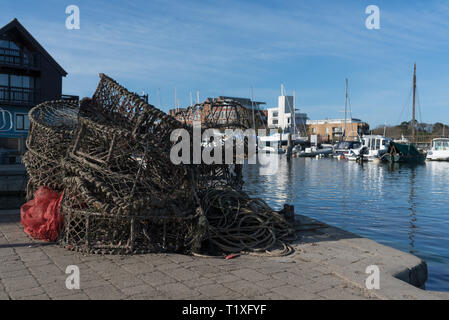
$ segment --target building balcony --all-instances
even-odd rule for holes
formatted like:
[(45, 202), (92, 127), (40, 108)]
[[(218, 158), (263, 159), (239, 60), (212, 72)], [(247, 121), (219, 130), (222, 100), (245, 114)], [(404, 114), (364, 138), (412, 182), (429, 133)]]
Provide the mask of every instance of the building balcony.
[(17, 105), (30, 105), (35, 104), (39, 101), (40, 95), (40, 90), (36, 89), (14, 87), (0, 86), (0, 103), (3, 104), (7, 103)]
[(21, 50), (4, 48), (0, 48), (0, 65), (10, 66), (13, 67), (30, 68), (35, 69), (39, 67), (37, 55), (26, 54)]

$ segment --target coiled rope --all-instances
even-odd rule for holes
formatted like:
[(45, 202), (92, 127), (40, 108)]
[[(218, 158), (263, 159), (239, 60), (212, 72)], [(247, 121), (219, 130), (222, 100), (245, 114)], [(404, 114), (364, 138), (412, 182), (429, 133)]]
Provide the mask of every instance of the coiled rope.
[(201, 198), (201, 205), (208, 222), (207, 230), (207, 237), (211, 244), (224, 252), (256, 255), (283, 256), (293, 253), (293, 248), (286, 243), (286, 241), (294, 240), (295, 229), (277, 212), (272, 210), (262, 199), (256, 198), (251, 198), (243, 192), (234, 190), (230, 188), (223, 187), (208, 190)]

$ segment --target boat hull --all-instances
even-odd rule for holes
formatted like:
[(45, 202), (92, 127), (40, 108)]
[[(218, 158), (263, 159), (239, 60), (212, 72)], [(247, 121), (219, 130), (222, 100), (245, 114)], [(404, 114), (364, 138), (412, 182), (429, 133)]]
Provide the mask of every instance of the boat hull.
[(449, 161), (449, 151), (445, 150), (443, 151), (431, 151), (427, 156), (427, 160), (434, 161)]
[(402, 163), (421, 163), (425, 162), (426, 158), (426, 155), (406, 155), (394, 154), (392, 155), (388, 153), (384, 155), (382, 159), (387, 162)]
[(389, 147), (388, 152), (382, 156), (383, 161), (398, 163), (421, 163), (425, 162), (426, 158), (426, 154), (424, 154), (417, 150), (413, 144), (407, 144), (392, 142)]

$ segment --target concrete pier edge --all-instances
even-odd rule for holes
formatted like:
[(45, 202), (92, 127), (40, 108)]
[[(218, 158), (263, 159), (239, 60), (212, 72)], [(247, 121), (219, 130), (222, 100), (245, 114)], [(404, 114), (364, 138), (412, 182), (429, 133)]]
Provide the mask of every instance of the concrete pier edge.
[(298, 255), (299, 259), (307, 259), (325, 265), (339, 276), (353, 283), (361, 288), (367, 288), (365, 283), (369, 274), (365, 273), (367, 267), (374, 264), (380, 268), (380, 289), (374, 289), (370, 290), (373, 294), (382, 299), (449, 299), (449, 292), (440, 292), (425, 290), (425, 283), (428, 277), (427, 263), (415, 255), (392, 248), (336, 227), (331, 226), (320, 221), (301, 215), (296, 215), (302, 224), (321, 224), (326, 226), (317, 230), (314, 234), (301, 236), (295, 247), (303, 248), (303, 252)]
[[(427, 276), (427, 265), (423, 260), (411, 254), (397, 250), (302, 215), (296, 215), (299, 225), (298, 238), (292, 245), (296, 253), (285, 257), (269, 257), (243, 256), (231, 260), (199, 258), (175, 254), (153, 254), (130, 256), (87, 256), (68, 251), (56, 245), (40, 245), (25, 234), (20, 223), (20, 214), (17, 210), (0, 210), (0, 299), (160, 299), (330, 299), (334, 300), (345, 299), (449, 299), (449, 292), (436, 292), (423, 290)], [(62, 284), (66, 276), (64, 272), (67, 263), (80, 265), (82, 274), (89, 274), (89, 287), (75, 294), (69, 294)], [(380, 270), (380, 289), (367, 290), (365, 282), (367, 278), (366, 266), (377, 265)]]

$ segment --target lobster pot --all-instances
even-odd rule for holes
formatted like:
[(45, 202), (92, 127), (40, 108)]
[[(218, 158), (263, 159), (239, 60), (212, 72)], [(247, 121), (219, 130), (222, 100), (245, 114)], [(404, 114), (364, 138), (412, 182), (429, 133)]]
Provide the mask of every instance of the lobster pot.
[(74, 197), (70, 206), (78, 208), (80, 200), (95, 204), (102, 214), (154, 216), (161, 215), (190, 215), (196, 206), (193, 185), (191, 176), (186, 165), (175, 165), (170, 160), (169, 155), (154, 148), (145, 136), (138, 134), (133, 134), (128, 130), (115, 127), (114, 123), (102, 124), (79, 116), (79, 127), (75, 135), (73, 146), (69, 152), (69, 156), (64, 162), (64, 167), (69, 177), (76, 177), (75, 183), (82, 188), (82, 195), (86, 200)]
[(27, 199), (30, 200), (33, 196), (34, 192), (41, 186), (46, 186), (59, 191), (63, 190), (62, 179), (65, 174), (61, 171), (60, 160), (67, 155), (67, 151), (74, 133), (77, 126), (77, 119), (78, 107), (77, 102), (63, 101), (49, 101), (41, 104), (31, 109), (29, 113), (30, 128), (26, 143), (27, 151), (23, 158), (26, 169), (30, 178), (27, 187)]
[(100, 214), (107, 215), (154, 216), (190, 216), (197, 206), (190, 188), (181, 188), (173, 192), (160, 191), (157, 185), (152, 184), (152, 180), (137, 179), (133, 176), (102, 170), (95, 170), (88, 167), (81, 167), (71, 159), (63, 161), (63, 166), (66, 176), (64, 179), (66, 205), (72, 208), (83, 208), (87, 206), (95, 208)]
[(64, 202), (61, 208), (64, 215), (64, 225), (58, 240), (61, 245), (68, 249), (87, 253), (102, 254), (132, 254), (166, 252), (188, 253), (200, 246), (200, 240), (202, 236), (198, 215), (178, 217), (172, 216), (140, 216), (118, 215), (105, 215), (98, 212), (94, 208), (76, 209), (71, 208)]

